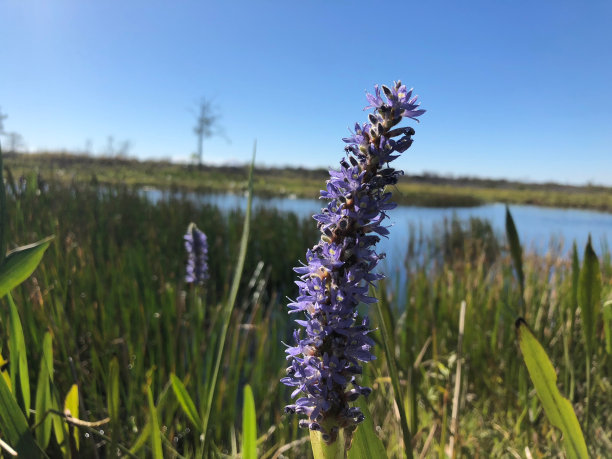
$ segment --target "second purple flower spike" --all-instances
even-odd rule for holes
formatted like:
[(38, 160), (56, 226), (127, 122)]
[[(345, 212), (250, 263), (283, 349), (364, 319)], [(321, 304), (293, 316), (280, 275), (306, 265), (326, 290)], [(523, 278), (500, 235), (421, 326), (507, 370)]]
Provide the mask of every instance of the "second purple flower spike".
[(186, 268), (186, 274), (185, 279), (187, 283), (194, 283), (202, 285), (208, 278), (208, 250), (207, 237), (194, 223), (190, 223), (184, 236), (185, 246), (188, 256)]

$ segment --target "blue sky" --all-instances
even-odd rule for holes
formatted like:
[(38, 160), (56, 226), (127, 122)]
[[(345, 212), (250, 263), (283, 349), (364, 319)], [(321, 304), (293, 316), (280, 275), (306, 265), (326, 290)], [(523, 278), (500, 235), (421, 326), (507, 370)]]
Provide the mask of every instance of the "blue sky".
[(248, 162), (255, 138), (258, 144), (258, 163), (269, 166), (300, 165), (310, 167), (336, 166), (343, 153), (343, 138), (355, 121), (366, 121), (364, 90), (399, 79), (414, 88), (427, 112), (417, 126), (414, 146), (395, 164), (409, 173), (423, 172), (568, 183), (612, 183), (612, 2), (608, 1), (471, 1), (373, 2), (351, 1), (163, 1), (69, 0), (59, 1), (0, 0), (1, 39), (0, 107), (7, 116), (4, 130), (20, 132), (29, 150), (83, 150), (89, 139), (94, 153), (104, 151), (108, 136), (132, 142), (131, 155), (141, 158), (169, 158), (186, 161), (195, 150), (193, 110), (201, 96), (214, 99), (228, 141), (220, 136), (204, 143), (204, 162)]

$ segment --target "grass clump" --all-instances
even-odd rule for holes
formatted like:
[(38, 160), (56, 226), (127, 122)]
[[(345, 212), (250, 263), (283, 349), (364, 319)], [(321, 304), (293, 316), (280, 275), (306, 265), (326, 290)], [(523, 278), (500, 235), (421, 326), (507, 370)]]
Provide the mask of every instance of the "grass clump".
[[(158, 423), (163, 454), (168, 457), (190, 456), (200, 449), (200, 438), (192, 419), (202, 418), (219, 343), (223, 302), (229, 292), (245, 216), (241, 212), (207, 205), (197, 207), (181, 196), (152, 203), (129, 187), (79, 183), (30, 183), (21, 189), (15, 180), (7, 196), (9, 219), (9, 249), (50, 234), (57, 235), (33, 276), (12, 292), (22, 322), (30, 375), (39, 374), (45, 333), (53, 337), (53, 385), (64, 395), (77, 383), (79, 389), (81, 419), (93, 421), (113, 414), (104, 438), (80, 431), (80, 452), (85, 456), (113, 454), (118, 444), (140, 456), (152, 455), (151, 428), (152, 406)], [(506, 244), (484, 220), (450, 221), (433, 232), (411, 237), (409, 257), (397, 275), (381, 286), (378, 295), (386, 303), (400, 385), (416, 452), (428, 456), (443, 456), (449, 440), (461, 301), (466, 301), (462, 379), (460, 385), (455, 452), (468, 457), (523, 456), (527, 447), (534, 457), (561, 455), (560, 433), (551, 428), (530, 385), (515, 339), (514, 322), (521, 299)], [(280, 452), (289, 457), (306, 457), (311, 453), (296, 422), (285, 419), (281, 409), (290, 397), (280, 382), (286, 363), (281, 341), (288, 341), (293, 328), (285, 312), (285, 295), (295, 295), (291, 267), (318, 238), (313, 224), (292, 214), (260, 208), (254, 210), (243, 276), (229, 326), (210, 418), (210, 454), (233, 453), (240, 442), (243, 387), (249, 383), (255, 401), (259, 457), (272, 457)], [(523, 258), (525, 318), (557, 367), (559, 389), (573, 404), (581, 424), (586, 424), (586, 351), (582, 345), (583, 315), (575, 303), (576, 263), (555, 251), (542, 256), (527, 253)], [(610, 355), (606, 349), (605, 328), (600, 320), (595, 326), (590, 371), (589, 429), (585, 434), (591, 455), (605, 457), (611, 446), (609, 401), (612, 395)], [(390, 457), (402, 457), (401, 430), (382, 346), (376, 346), (378, 359), (368, 365), (363, 378), (375, 389), (367, 403)], [(184, 283), (184, 230), (192, 220), (208, 235), (210, 279), (204, 288), (191, 288)], [(602, 283), (601, 300), (612, 296), (612, 266), (609, 253), (599, 253)], [(187, 417), (171, 387), (172, 377), (180, 379), (198, 414)], [(0, 346), (6, 358), (8, 318), (0, 314)], [(56, 457), (62, 452), (53, 436), (48, 451)], [(109, 396), (119, 404), (108, 404)]]
[[(51, 181), (87, 183), (92, 181), (106, 185), (151, 186), (159, 189), (241, 193), (247, 190), (249, 169), (248, 165), (226, 166), (216, 166), (206, 165), (201, 168), (195, 165), (173, 163), (167, 160), (147, 161), (118, 157), (102, 157), (72, 154), (64, 152), (51, 152), (31, 154), (5, 154), (5, 162), (15, 177), (28, 176), (34, 171)], [(394, 201), (406, 205), (434, 207), (469, 207), (498, 202), (514, 204), (525, 204), (565, 208), (580, 208), (612, 212), (612, 193), (609, 187), (589, 185), (583, 186), (562, 185), (554, 183), (525, 183), (502, 180), (478, 179), (466, 177), (448, 178), (428, 174), (401, 177), (394, 191)], [(292, 196), (317, 199), (322, 185), (328, 176), (327, 169), (273, 168), (258, 167), (255, 174), (254, 191), (258, 196)]]

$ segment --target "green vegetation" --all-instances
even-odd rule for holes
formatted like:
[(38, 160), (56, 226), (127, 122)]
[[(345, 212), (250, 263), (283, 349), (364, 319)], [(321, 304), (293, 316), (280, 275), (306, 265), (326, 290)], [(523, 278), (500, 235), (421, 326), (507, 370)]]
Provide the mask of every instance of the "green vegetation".
[[(295, 296), (293, 265), (319, 237), (311, 220), (262, 208), (254, 209), (244, 267), (226, 338), (222, 339), (224, 315), (239, 254), (244, 217), (240, 212), (206, 205), (199, 207), (178, 198), (153, 204), (128, 186), (100, 186), (105, 173), (96, 169), (98, 179), (54, 181), (41, 188), (31, 179), (24, 190), (17, 185), (18, 167), (11, 157), (12, 177), (8, 176), (8, 249), (55, 234), (35, 274), (12, 291), (13, 304), (7, 297), (0, 302), (0, 358), (14, 360), (16, 311), (20, 318), (27, 350), (27, 371), (31, 377), (32, 407), (56, 406), (77, 384), (79, 403), (65, 401), (89, 424), (69, 430), (60, 423), (46, 424), (38, 410), (29, 418), (43, 421), (32, 433), (49, 444), (48, 454), (59, 457), (77, 447), (70, 434), (77, 432), (81, 456), (125, 454), (153, 457), (189, 457), (201, 449), (201, 430), (206, 411), (211, 410), (207, 439), (210, 455), (235, 454), (245, 444), (252, 453), (254, 431), (258, 457), (309, 457), (308, 432), (298, 429), (296, 419), (282, 414), (290, 391), (279, 382), (286, 365), (282, 342), (290, 342), (293, 327), (288, 316), (285, 296)], [(585, 317), (579, 299), (580, 263), (552, 252), (542, 257), (522, 254), (523, 289), (512, 272), (512, 256), (487, 223), (476, 219), (466, 222), (451, 221), (430, 236), (411, 235), (405, 267), (392, 267), (390, 280), (379, 287), (380, 308), (370, 310), (378, 359), (366, 366), (363, 380), (375, 389), (367, 403), (389, 457), (401, 457), (404, 451), (401, 412), (405, 411), (415, 455), (444, 457), (451, 441), (458, 457), (524, 457), (527, 449), (533, 457), (552, 457), (564, 451), (560, 432), (551, 426), (532, 387), (515, 335), (515, 319), (521, 314), (556, 366), (559, 391), (573, 404), (591, 455), (603, 457), (610, 451), (612, 380), (609, 347), (610, 321), (598, 313), (589, 316), (589, 348), (584, 347)], [(191, 220), (208, 235), (211, 279), (203, 289), (190, 287), (183, 282), (185, 256), (182, 237)], [(602, 288), (590, 301), (608, 304), (612, 296), (612, 264), (609, 252), (598, 257)], [(221, 341), (226, 341), (212, 403), (206, 405)], [(460, 304), (466, 301), (464, 330), (459, 327)], [(0, 381), (0, 402), (8, 404), (6, 385)], [(255, 409), (244, 396), (247, 383), (252, 391)], [(65, 432), (63, 446), (51, 432)], [(251, 406), (243, 423), (241, 407)], [(243, 425), (249, 426), (248, 436), (242, 437)]]
[[(174, 164), (166, 161), (143, 161), (121, 158), (106, 158), (58, 153), (42, 154), (6, 154), (5, 162), (14, 176), (29, 175), (32, 171), (39, 172), (46, 180), (67, 183), (78, 182), (83, 183), (92, 181), (102, 184), (118, 184), (132, 186), (149, 186), (166, 189), (184, 189), (208, 192), (245, 192), (247, 187), (248, 166), (222, 166), (216, 167)], [(403, 204), (439, 207), (473, 206), (493, 202), (593, 209), (612, 212), (612, 188), (593, 186), (578, 187), (555, 184), (528, 184), (508, 181), (465, 178), (448, 179), (429, 175), (403, 177), (397, 186), (396, 201)], [(261, 195), (292, 195), (308, 198), (318, 198), (318, 193), (328, 176), (328, 171), (323, 169), (314, 170), (295, 168), (276, 169), (272, 168), (258, 168), (255, 175), (255, 193)]]

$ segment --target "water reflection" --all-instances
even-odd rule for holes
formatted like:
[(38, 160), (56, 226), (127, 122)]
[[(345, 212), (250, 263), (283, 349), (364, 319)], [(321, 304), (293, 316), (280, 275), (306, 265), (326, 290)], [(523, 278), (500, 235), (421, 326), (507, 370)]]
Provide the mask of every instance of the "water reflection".
[[(548, 252), (551, 247), (560, 248), (561, 254), (567, 254), (571, 248), (572, 242), (576, 241), (581, 254), (590, 233), (594, 248), (598, 255), (608, 251), (612, 237), (612, 214), (587, 210), (550, 208), (527, 205), (511, 205), (510, 207), (523, 247), (541, 254)], [(397, 266), (405, 260), (410, 234), (432, 232), (436, 227), (441, 229), (445, 220), (450, 221), (455, 217), (466, 222), (475, 217), (488, 220), (499, 237), (503, 237), (505, 225), (505, 204), (496, 203), (478, 207), (456, 208), (433, 208), (401, 206), (391, 211), (388, 225), (392, 225), (390, 239), (383, 239), (379, 245), (379, 250), (387, 253), (386, 265)], [(231, 194), (203, 194), (191, 192), (176, 193), (147, 188), (141, 191), (153, 202), (174, 197), (180, 197), (196, 203), (216, 205), (223, 210), (246, 209), (246, 196)], [(276, 198), (265, 198), (253, 197), (254, 208), (266, 207), (294, 213), (301, 217), (308, 218), (321, 209), (323, 201), (304, 199)]]

